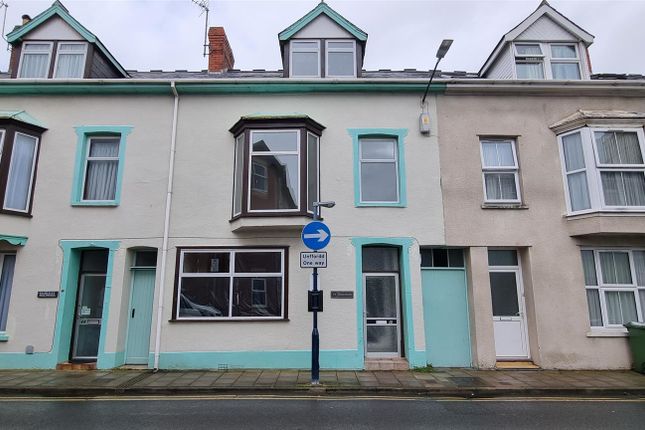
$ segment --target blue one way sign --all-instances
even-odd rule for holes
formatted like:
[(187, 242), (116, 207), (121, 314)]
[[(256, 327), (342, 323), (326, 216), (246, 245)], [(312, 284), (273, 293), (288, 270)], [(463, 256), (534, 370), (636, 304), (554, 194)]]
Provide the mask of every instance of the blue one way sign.
[(325, 248), (329, 243), (331, 236), (331, 232), (327, 225), (319, 221), (312, 221), (303, 228), (301, 236), (304, 245), (309, 248), (315, 251)]

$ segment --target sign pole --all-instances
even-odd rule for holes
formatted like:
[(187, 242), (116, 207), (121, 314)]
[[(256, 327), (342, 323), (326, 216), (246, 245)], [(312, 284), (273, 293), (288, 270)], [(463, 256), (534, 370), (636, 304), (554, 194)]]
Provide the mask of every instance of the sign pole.
[[(311, 385), (319, 385), (319, 343), (318, 320), (318, 311), (314, 309), (313, 314), (312, 346)], [(313, 291), (315, 294), (318, 290), (317, 286), (318, 282), (318, 268), (314, 266), (313, 271)]]
[[(311, 376), (311, 385), (319, 385), (319, 342), (318, 319), (318, 310), (314, 308), (313, 315), (312, 344), (312, 353)], [(314, 266), (312, 275), (313, 277), (312, 284), (314, 295), (318, 290), (318, 268)], [(318, 221), (320, 216), (319, 215), (320, 207), (315, 205), (314, 209), (313, 220)]]

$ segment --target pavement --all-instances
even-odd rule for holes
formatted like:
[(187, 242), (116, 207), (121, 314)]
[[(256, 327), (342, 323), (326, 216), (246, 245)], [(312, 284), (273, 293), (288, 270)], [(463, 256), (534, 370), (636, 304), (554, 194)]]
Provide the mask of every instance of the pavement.
[(240, 395), (261, 394), (318, 396), (333, 395), (439, 396), (469, 398), (512, 396), (580, 396), (603, 397), (645, 397), (645, 375), (630, 370), (578, 371), (550, 370), (480, 370), (456, 368), (440, 368), (429, 372), (407, 371), (320, 371), (320, 385), (311, 386), (309, 370), (245, 370), (205, 371), (164, 371), (115, 369), (111, 370), (0, 370), (0, 396), (55, 396), (86, 397), (120, 395)]

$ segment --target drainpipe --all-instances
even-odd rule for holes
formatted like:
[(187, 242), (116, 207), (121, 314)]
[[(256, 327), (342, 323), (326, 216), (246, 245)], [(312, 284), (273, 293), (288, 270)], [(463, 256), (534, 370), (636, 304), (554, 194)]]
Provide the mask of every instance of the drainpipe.
[(160, 272), (161, 272), (158, 297), (156, 334), (154, 356), (154, 372), (158, 371), (161, 341), (161, 332), (163, 317), (164, 303), (165, 277), (167, 259), (171, 208), (173, 187), (174, 169), (174, 164), (176, 148), (177, 128), (178, 114), (179, 96), (175, 85), (175, 81), (171, 81), (171, 90), (174, 96), (174, 104), (172, 128), (171, 144), (169, 162), (169, 170), (165, 211), (164, 228)]

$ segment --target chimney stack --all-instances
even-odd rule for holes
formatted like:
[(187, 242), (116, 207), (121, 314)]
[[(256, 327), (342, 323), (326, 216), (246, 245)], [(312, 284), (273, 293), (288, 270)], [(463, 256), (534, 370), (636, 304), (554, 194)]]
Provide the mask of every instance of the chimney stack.
[(208, 65), (208, 73), (222, 73), (234, 67), (234, 58), (233, 53), (223, 27), (210, 27), (208, 31), (209, 48)]
[(21, 16), (22, 20), (22, 25), (24, 25), (31, 21), (31, 17), (29, 15), (25, 14)]

